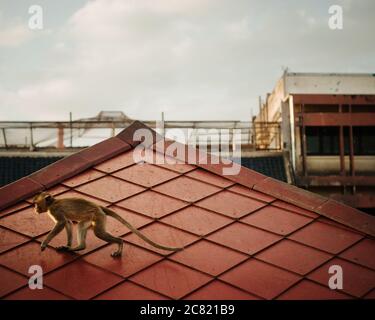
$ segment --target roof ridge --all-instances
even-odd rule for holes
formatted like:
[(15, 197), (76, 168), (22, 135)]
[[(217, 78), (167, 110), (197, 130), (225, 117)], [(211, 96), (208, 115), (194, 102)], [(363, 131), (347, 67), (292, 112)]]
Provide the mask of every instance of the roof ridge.
[[(32, 174), (0, 188), (0, 211), (45, 189), (53, 186), (91, 167), (131, 149), (141, 144), (146, 148), (156, 149), (155, 151), (161, 152), (157, 147), (158, 141), (165, 141), (163, 137), (151, 128), (139, 121), (135, 121), (117, 135), (62, 159)], [(249, 188), (316, 213), (339, 223), (375, 237), (375, 218), (356, 209), (336, 201), (274, 179), (230, 161), (230, 166), (238, 166), (239, 172), (235, 175), (224, 175), (223, 170), (227, 165), (222, 163), (222, 158), (181, 143), (173, 141), (175, 143), (198, 154), (196, 166)], [(134, 134), (140, 129), (150, 130), (153, 140), (136, 140)], [(199, 163), (202, 158), (208, 159), (207, 163)], [(186, 157), (179, 159), (177, 154), (176, 159), (186, 162)], [(163, 154), (165, 154), (165, 142), (164, 144)]]

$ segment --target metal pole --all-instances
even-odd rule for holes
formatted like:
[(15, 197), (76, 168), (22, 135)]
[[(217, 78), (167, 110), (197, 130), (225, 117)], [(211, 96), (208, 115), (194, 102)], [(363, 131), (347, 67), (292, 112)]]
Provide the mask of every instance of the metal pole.
[[(345, 163), (344, 144), (344, 127), (341, 125), (340, 124), (339, 131), (339, 146), (340, 164), (340, 175), (344, 176), (345, 174)], [(342, 106), (340, 103), (339, 108), (339, 113), (342, 113)]]
[(165, 123), (164, 112), (162, 112), (161, 115), (161, 134), (164, 138), (165, 134)]
[(32, 123), (30, 123), (30, 151), (34, 151), (34, 147), (33, 134), (33, 130)]
[(302, 111), (300, 119), (301, 119), (301, 126), (302, 140), (301, 138), (302, 146), (301, 144), (302, 150), (302, 157), (303, 173), (304, 177), (306, 177), (308, 176), (307, 163), (306, 159), (307, 155), (307, 146), (306, 135), (306, 131), (304, 123), (304, 117), (305, 107), (303, 103), (302, 106)]
[(6, 135), (5, 128), (2, 128), (3, 137), (4, 141), (4, 145), (6, 149), (8, 148)]
[[(355, 175), (354, 158), (354, 145), (353, 132), (353, 128), (352, 124), (350, 124), (349, 129), (349, 142), (350, 160), (350, 175), (353, 177)], [(351, 114), (352, 110), (352, 106), (350, 105), (349, 105), (349, 111)]]
[(114, 137), (115, 135), (115, 126), (113, 122), (112, 125), (111, 136)]
[(60, 149), (64, 149), (64, 128), (61, 126), (59, 126), (58, 129), (58, 133), (57, 148)]
[(73, 135), (72, 120), (72, 112), (69, 112), (70, 122), (70, 146), (72, 149), (73, 141)]

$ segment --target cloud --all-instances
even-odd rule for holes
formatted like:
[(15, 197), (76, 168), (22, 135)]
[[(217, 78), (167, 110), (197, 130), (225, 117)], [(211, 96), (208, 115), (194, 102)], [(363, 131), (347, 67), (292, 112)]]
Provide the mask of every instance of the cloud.
[(6, 28), (1, 28), (0, 31), (0, 47), (16, 47), (32, 39), (33, 35), (31, 30), (24, 25), (22, 24), (18, 24), (20, 25), (16, 25)]
[[(69, 111), (73, 111), (74, 118), (93, 116), (103, 109), (120, 109), (133, 118), (144, 119), (159, 119), (161, 111), (165, 111), (166, 119), (250, 119), (251, 109), (256, 113), (258, 96), (271, 91), (284, 66), (288, 66), (294, 71), (357, 72), (375, 72), (375, 43), (368, 40), (371, 32), (375, 27), (371, 14), (374, 3), (370, 0), (363, 0), (360, 4), (346, 0), (344, 6), (344, 30), (337, 32), (328, 29), (328, 6), (325, 2), (287, 1), (272, 1), (265, 3), (257, 1), (240, 0), (233, 2), (221, 0), (94, 0), (86, 3), (53, 29), (48, 37), (29, 38), (16, 42), (6, 31), (7, 43), (25, 44), (22, 48), (10, 47), (6, 65), (0, 65), (0, 115), (1, 119), (40, 118), (53, 120), (67, 117)], [(46, 12), (46, 25), (51, 13), (56, 9), (51, 5)], [(6, 26), (5, 30), (10, 30), (14, 23)]]

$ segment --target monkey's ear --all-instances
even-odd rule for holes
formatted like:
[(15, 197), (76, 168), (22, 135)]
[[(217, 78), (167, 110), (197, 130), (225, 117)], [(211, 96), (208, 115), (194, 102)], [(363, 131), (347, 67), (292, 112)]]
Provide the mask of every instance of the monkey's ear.
[(48, 194), (46, 194), (44, 198), (47, 204), (50, 204), (51, 203), (53, 199), (52, 195)]
[(38, 194), (34, 196), (32, 200), (32, 203), (35, 203), (40, 195), (41, 194)]

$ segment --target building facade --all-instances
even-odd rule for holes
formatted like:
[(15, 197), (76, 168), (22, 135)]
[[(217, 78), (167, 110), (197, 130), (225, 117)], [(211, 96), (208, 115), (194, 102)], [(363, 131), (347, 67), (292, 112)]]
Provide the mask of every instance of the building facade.
[[(277, 83), (272, 93), (267, 95), (266, 101), (262, 105), (259, 113), (253, 122), (281, 122), (281, 138), (283, 149), (288, 151), (294, 174), (295, 184), (373, 214), (375, 206), (375, 74), (333, 74), (311, 73), (291, 73), (286, 71)], [(260, 134), (267, 135), (268, 143), (273, 143), (273, 138), (267, 130), (263, 130)]]

